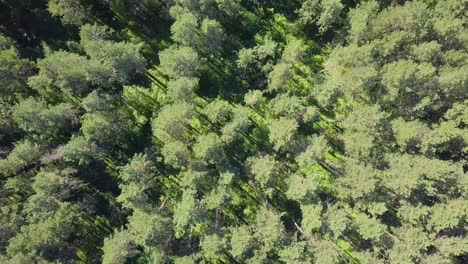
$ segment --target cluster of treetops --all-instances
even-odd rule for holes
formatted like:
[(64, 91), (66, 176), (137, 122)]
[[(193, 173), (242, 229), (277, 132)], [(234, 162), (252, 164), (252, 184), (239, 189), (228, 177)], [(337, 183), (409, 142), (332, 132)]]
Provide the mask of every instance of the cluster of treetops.
[(40, 263), (321, 263), (468, 263), (468, 0), (382, 1), (323, 0), (3, 0), (0, 5), (0, 263)]

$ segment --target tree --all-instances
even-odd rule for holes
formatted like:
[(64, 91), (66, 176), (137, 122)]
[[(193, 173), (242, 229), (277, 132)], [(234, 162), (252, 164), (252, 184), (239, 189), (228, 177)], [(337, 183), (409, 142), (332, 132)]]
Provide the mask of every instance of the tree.
[(319, 190), (319, 175), (315, 174), (316, 175), (308, 175), (304, 177), (297, 174), (293, 174), (288, 177), (286, 181), (288, 185), (288, 188), (286, 194), (288, 198), (299, 201), (307, 201), (313, 199), (316, 195)]
[(32, 254), (33, 253), (27, 254), (23, 254), (19, 253), (21, 254), (17, 254), (10, 259), (7, 259), (6, 256), (4, 260), (2, 255), (1, 257), (0, 255), (0, 260), (4, 261), (5, 263), (12, 264), (30, 263), (47, 264), (52, 263), (50, 262), (43, 258), (43, 257)]
[(310, 239), (310, 243), (314, 256), (315, 262), (318, 263), (330, 264), (335, 263), (339, 263), (340, 261), (344, 261), (344, 257), (340, 255), (340, 250), (336, 248), (336, 244), (332, 241), (328, 240)]
[(121, 192), (117, 199), (117, 201), (121, 202), (124, 207), (131, 209), (150, 209), (154, 206), (150, 201), (155, 179), (157, 175), (155, 165), (146, 154), (137, 154), (130, 160), (131, 161), (120, 170), (119, 178), (123, 181), (119, 185)]
[(212, 19), (206, 18), (202, 21), (200, 30), (203, 37), (203, 41), (202, 46), (205, 53), (210, 53), (215, 52), (222, 49), (222, 45), (225, 39), (226, 39), (226, 35), (223, 28), (219, 22)]
[(84, 56), (64, 51), (58, 51), (47, 55), (44, 59), (38, 61), (37, 66), (39, 69), (38, 75), (29, 78), (28, 85), (37, 90), (40, 94), (45, 95), (54, 92), (58, 90), (67, 95), (83, 96), (83, 95), (91, 91), (91, 82), (94, 80), (88, 80), (88, 60)]
[(65, 169), (50, 168), (46, 169), (43, 169), (36, 174), (34, 178), (34, 181), (31, 186), (34, 192), (34, 194), (30, 196), (24, 206), (23, 212), (25, 213), (29, 222), (37, 222), (59, 209), (63, 202), (72, 199), (78, 192), (83, 191), (84, 183), (74, 177), (74, 171), (70, 169)]
[(274, 91), (283, 90), (287, 90), (286, 86), (288, 81), (291, 79), (292, 74), (291, 70), (292, 66), (290, 64), (282, 62), (274, 66), (273, 70), (270, 72), (268, 76), (269, 82), (268, 86), (270, 90)]
[(395, 230), (394, 233), (399, 239), (395, 244), (389, 251), (389, 259), (392, 261), (398, 262), (417, 259), (421, 254), (421, 252), (426, 250), (432, 243), (430, 238), (428, 234), (419, 227), (415, 227), (406, 225)]
[(132, 122), (127, 117), (123, 116), (118, 113), (114, 111), (101, 111), (99, 112), (95, 112), (87, 113), (82, 116), (82, 124), (81, 129), (84, 136), (86, 140), (95, 142), (98, 144), (102, 144), (121, 145), (125, 144), (128, 139), (127, 136), (129, 135)]
[(216, 13), (215, 8), (215, 0), (203, 0), (199, 1), (189, 0), (177, 0), (175, 5), (170, 9), (170, 13), (173, 18), (177, 18), (182, 15), (187, 11), (192, 13), (196, 15), (197, 17), (212, 16)]
[(80, 27), (79, 35), (81, 44), (85, 46), (88, 45), (93, 45), (97, 44), (95, 42), (107, 40), (111, 40), (114, 36), (113, 36), (115, 32), (110, 28), (105, 25), (100, 25), (96, 23), (92, 24), (85, 24)]
[(21, 232), (10, 240), (9, 246), (7, 248), (7, 252), (9, 256), (14, 256), (17, 254), (27, 254), (31, 252), (35, 252), (49, 260), (67, 261), (70, 256), (66, 254), (64, 250), (70, 245), (67, 240), (73, 236), (79, 234), (81, 226), (81, 214), (76, 206), (69, 203), (62, 203), (56, 212), (43, 219), (39, 222), (24, 226), (21, 228)]
[(413, 92), (417, 94), (419, 91), (413, 89), (418, 87), (431, 78), (435, 73), (435, 69), (432, 65), (425, 63), (420, 64), (416, 64), (410, 61), (401, 60), (386, 65), (384, 66), (382, 76), (382, 84), (385, 85), (388, 94), (389, 100), (394, 100), (398, 97), (400, 93), (402, 88), (407, 90), (405, 92)]
[(48, 0), (48, 10), (52, 15), (56, 16), (60, 16), (63, 22), (67, 24), (71, 24), (80, 25), (89, 19), (90, 11), (90, 7), (83, 5), (84, 1), (64, 0)]
[(378, 172), (370, 166), (360, 162), (352, 159), (348, 159), (345, 164), (345, 172), (344, 176), (337, 179), (337, 185), (340, 189), (340, 195), (357, 199), (364, 197), (369, 196), (374, 192), (376, 192), (380, 182)]
[(276, 161), (273, 156), (269, 155), (257, 157), (250, 157), (247, 161), (248, 167), (251, 173), (254, 178), (253, 180), (265, 191), (265, 193), (271, 196), (273, 193), (275, 186), (279, 183), (280, 179), (280, 169), (279, 162)]
[(106, 93), (98, 90), (94, 90), (94, 91), (88, 94), (81, 102), (81, 104), (86, 111), (89, 112), (103, 111), (110, 110), (115, 107), (118, 99), (117, 97), (112, 95), (113, 94)]
[(269, 126), (270, 133), (269, 136), (270, 141), (273, 145), (275, 150), (278, 150), (282, 149), (291, 143), (291, 140), (294, 138), (296, 133), (299, 126), (297, 122), (293, 119), (288, 119), (282, 117), (278, 119), (271, 122)]
[(231, 192), (230, 189), (223, 185), (218, 185), (218, 187), (217, 188), (212, 190), (205, 198), (204, 196), (203, 202), (206, 209), (211, 210), (221, 210), (228, 207), (230, 202), (231, 202), (233, 197)]
[(189, 12), (186, 12), (175, 20), (171, 27), (171, 35), (174, 41), (188, 47), (197, 48), (201, 44), (200, 41), (199, 25), (197, 17), (193, 14)]
[(284, 242), (284, 226), (281, 220), (281, 214), (268, 209), (264, 207), (261, 207), (258, 212), (256, 217), (255, 224), (256, 229), (254, 234), (254, 238), (261, 244), (261, 251), (267, 253), (272, 251), (276, 251)]
[(72, 137), (67, 144), (63, 146), (59, 149), (58, 153), (63, 160), (76, 164), (81, 165), (89, 165), (92, 161), (97, 160), (103, 156), (104, 152), (102, 149), (97, 146), (97, 144), (91, 141), (87, 141), (83, 136), (72, 136)]
[(43, 100), (37, 100), (31, 97), (14, 106), (13, 111), (13, 118), (20, 128), (31, 134), (42, 135), (45, 139), (58, 138), (60, 134), (65, 134), (73, 129), (77, 122), (77, 111), (71, 104), (63, 103), (53, 106), (48, 107)]
[(204, 217), (203, 212), (199, 206), (198, 201), (195, 196), (195, 190), (191, 189), (184, 189), (181, 200), (177, 203), (176, 208), (174, 212), (173, 221), (174, 229), (176, 238), (180, 238), (184, 236), (187, 232), (191, 233), (197, 224), (201, 223)]
[(258, 44), (258, 45), (252, 48), (244, 48), (239, 50), (238, 54), (237, 65), (242, 71), (246, 73), (246, 77), (255, 81), (255, 82), (259, 82), (265, 78), (265, 74), (268, 74), (272, 69), (272, 59), (276, 57), (277, 53), (278, 43), (271, 39), (271, 37), (265, 37), (262, 44)]
[(211, 102), (205, 107), (205, 111), (204, 112), (209, 120), (210, 121), (214, 123), (224, 123), (230, 119), (232, 118), (233, 112), (232, 106), (227, 102), (221, 99), (216, 99)]
[(121, 229), (123, 230), (117, 231), (117, 230), (110, 236), (104, 239), (103, 249), (103, 255), (102, 262), (105, 264), (111, 264), (115, 263), (118, 264), (122, 264), (136, 256), (139, 253), (134, 244), (131, 234), (127, 230)]
[(466, 26), (467, 0), (362, 1), (316, 0), (292, 1), (243, 0), (2, 0), (0, 6), (0, 228), (0, 263), (317, 263), (465, 263), (467, 258), (468, 180), (467, 96), (468, 42)]
[(207, 235), (201, 238), (201, 240), (200, 245), (204, 254), (203, 254), (205, 259), (210, 260), (214, 260), (219, 259), (220, 255), (222, 255), (224, 250), (225, 250), (226, 245), (226, 241), (225, 240), (222, 236), (215, 234), (211, 235)]
[(335, 21), (339, 20), (339, 16), (342, 11), (344, 7), (340, 0), (326, 0), (322, 1), (312, 0), (306, 0), (303, 4), (300, 10), (298, 10), (299, 15), (300, 19), (299, 20), (301, 24), (315, 23), (318, 25), (321, 32), (328, 30)]
[(315, 162), (323, 160), (323, 156), (326, 152), (330, 150), (330, 148), (329, 144), (327, 140), (324, 136), (312, 136), (308, 145), (306, 149), (298, 155), (297, 155), (295, 159), (299, 166), (304, 167), (312, 165)]
[(351, 26), (350, 31), (350, 38), (357, 42), (368, 39), (372, 31), (370, 30), (371, 22), (376, 17), (379, 10), (379, 3), (376, 1), (368, 1), (359, 4), (357, 8), (350, 10), (349, 14), (349, 18)]
[[(20, 229), (24, 222), (24, 217), (21, 213), (21, 208), (16, 204), (10, 204), (2, 199), (0, 203), (0, 235), (2, 236), (2, 240), (0, 242), (0, 247), (4, 249), (8, 246), (8, 241), (18, 233)], [(1, 189), (4, 190), (6, 189)], [(0, 259), (1, 261), (1, 256)]]
[(190, 159), (190, 154), (188, 148), (188, 146), (182, 142), (178, 141), (169, 141), (164, 144), (161, 150), (161, 153), (164, 158), (165, 163), (177, 168), (187, 167), (188, 163)]
[(3, 101), (12, 101), (17, 95), (30, 93), (27, 84), (27, 79), (33, 72), (33, 65), (29, 60), (21, 59), (11, 40), (0, 34), (0, 84), (1, 88), (0, 93)]
[(293, 242), (289, 245), (280, 251), (279, 256), (280, 256), (280, 260), (286, 263), (292, 263), (296, 264), (303, 263), (313, 263), (312, 252), (311, 253), (309, 249), (311, 246), (305, 241), (301, 241), (299, 242)]
[(134, 238), (135, 242), (144, 247), (150, 249), (158, 249), (162, 250), (166, 249), (171, 241), (173, 234), (171, 227), (172, 225), (170, 219), (163, 215), (163, 213), (159, 213), (155, 212), (147, 213), (137, 210), (133, 214), (129, 219), (128, 227), (131, 234)]
[(63, 201), (71, 197), (73, 193), (77, 191), (83, 183), (72, 175), (74, 171), (70, 169), (64, 169), (60, 170), (55, 168), (56, 169), (44, 169), (39, 172), (34, 178), (34, 182), (32, 185), (33, 190), (35, 191), (36, 195), (41, 196), (45, 198), (55, 199)]
[(13, 106), (8, 103), (1, 100), (0, 101), (0, 141), (4, 144), (7, 142), (13, 142), (19, 136), (20, 130), (19, 128), (13, 119), (12, 112), (12, 107)]
[(265, 100), (265, 98), (263, 96), (263, 92), (259, 90), (250, 90), (245, 94), (244, 99), (244, 101), (247, 106), (255, 107), (261, 105)]
[(321, 213), (323, 209), (323, 207), (319, 204), (311, 204), (309, 205), (305, 205), (301, 206), (302, 217), (301, 226), (308, 234), (311, 234), (315, 232), (320, 228), (322, 224), (321, 219)]
[(252, 234), (251, 228), (247, 226), (240, 226), (234, 228), (231, 232), (230, 247), (230, 252), (235, 258), (246, 259), (250, 257), (253, 253), (252, 248), (254, 244), (254, 240)]
[(344, 121), (343, 125), (345, 132), (343, 136), (346, 150), (349, 154), (360, 154), (364, 157), (369, 154), (374, 144), (374, 140), (378, 137), (379, 133), (385, 124), (386, 113), (380, 110), (379, 106), (365, 106), (354, 110)]
[(305, 53), (305, 44), (302, 40), (298, 39), (294, 39), (289, 41), (288, 42), (284, 48), (281, 60), (285, 63), (294, 65), (295, 63), (299, 63), (303, 62), (306, 54)]
[(153, 135), (163, 141), (170, 141), (176, 139), (184, 141), (189, 137), (190, 133), (190, 126), (189, 121), (194, 115), (194, 106), (188, 103), (182, 102), (180, 103), (176, 103), (171, 105), (167, 105), (162, 108), (156, 118), (152, 120)]
[(373, 218), (361, 213), (362, 214), (357, 214), (357, 215), (354, 220), (354, 222), (357, 226), (358, 227), (358, 231), (363, 238), (367, 240), (370, 239), (379, 240), (379, 239), (384, 233), (386, 229), (385, 225), (384, 225), (377, 219)]
[(252, 122), (249, 117), (247, 112), (242, 108), (236, 108), (233, 112), (233, 116), (232, 120), (225, 125), (221, 130), (222, 133), (221, 138), (223, 141), (229, 144), (242, 137), (242, 136), (247, 134), (248, 130), (252, 125)]
[(193, 148), (194, 155), (198, 158), (205, 161), (209, 164), (219, 164), (223, 162), (225, 158), (225, 154), (223, 149), (223, 145), (221, 139), (214, 133), (207, 133), (209, 134), (199, 136), (196, 143)]
[(297, 121), (301, 121), (307, 111), (307, 109), (303, 104), (301, 99), (297, 97), (282, 93), (269, 102), (269, 107), (270, 109), (269, 114), (275, 117), (287, 117), (292, 119), (296, 119)]
[[(99, 53), (93, 54), (95, 51), (85, 50), (94, 59), (101, 61), (103, 65), (111, 68), (113, 76), (118, 83), (126, 84), (133, 80), (145, 76), (146, 72), (146, 61), (140, 53), (141, 45), (124, 42), (115, 42), (108, 41), (101, 43), (102, 47), (99, 51)], [(91, 74), (95, 68), (90, 69)], [(102, 79), (94, 77), (96, 79)]]
[(332, 237), (336, 239), (342, 236), (349, 227), (350, 229), (351, 222), (348, 216), (349, 212), (346, 206), (347, 205), (339, 204), (330, 205), (325, 213), (324, 212), (325, 227), (327, 231)]
[(13, 150), (9, 154), (6, 159), (0, 160), (0, 172), (5, 175), (13, 175), (18, 172), (22, 169), (29, 165), (37, 163), (44, 152), (44, 147), (37, 143), (30, 140), (21, 140), (23, 141), (16, 142)]
[(199, 57), (195, 50), (189, 47), (183, 46), (178, 47), (174, 46), (170, 46), (170, 47), (160, 52), (159, 53), (159, 59), (161, 63), (161, 70), (167, 75), (172, 78), (183, 77), (193, 78), (199, 75), (199, 71), (203, 63), (203, 59)]
[(141, 45), (125, 42), (116, 42), (112, 41), (113, 31), (105, 26), (87, 24), (81, 27), (80, 32), (81, 43), (87, 55), (91, 57), (89, 74), (91, 78), (97, 80), (94, 82), (108, 86), (114, 82), (126, 84), (138, 77), (143, 77), (146, 72), (146, 60), (140, 53)]
[(177, 79), (169, 81), (167, 85), (167, 94), (172, 100), (176, 102), (181, 101), (185, 101), (189, 102), (193, 101), (196, 96), (195, 92), (198, 87), (198, 82), (199, 82), (198, 78), (192, 78), (182, 77)]

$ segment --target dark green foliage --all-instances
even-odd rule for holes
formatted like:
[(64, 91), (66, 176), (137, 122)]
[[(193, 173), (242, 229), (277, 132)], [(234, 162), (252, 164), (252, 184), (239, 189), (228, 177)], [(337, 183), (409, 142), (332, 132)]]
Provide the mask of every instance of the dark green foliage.
[(29, 94), (29, 88), (26, 83), (29, 76), (32, 75), (33, 65), (30, 61), (20, 58), (11, 40), (0, 34), (0, 87), (1, 85), (0, 95), (3, 101), (7, 101), (14, 100), (18, 96)]

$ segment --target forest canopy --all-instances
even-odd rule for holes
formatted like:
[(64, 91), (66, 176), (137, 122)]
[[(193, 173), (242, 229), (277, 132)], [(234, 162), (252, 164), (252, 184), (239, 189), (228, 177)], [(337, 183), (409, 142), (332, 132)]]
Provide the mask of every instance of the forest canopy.
[(0, 263), (175, 263), (468, 263), (468, 0), (295, 0), (291, 1), (237, 0), (7, 0), (0, 2)]

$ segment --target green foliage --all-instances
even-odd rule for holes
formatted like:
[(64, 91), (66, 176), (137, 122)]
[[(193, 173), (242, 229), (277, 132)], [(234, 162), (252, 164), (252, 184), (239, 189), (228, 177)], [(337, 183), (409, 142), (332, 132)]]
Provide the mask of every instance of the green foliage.
[(261, 105), (265, 100), (263, 96), (263, 92), (259, 90), (251, 90), (245, 94), (244, 101), (246, 105), (254, 107)]
[(187, 166), (190, 157), (189, 152), (187, 147), (183, 142), (177, 141), (172, 141), (165, 143), (161, 150), (162, 155), (164, 158), (165, 163), (175, 167), (183, 167)]
[(231, 247), (230, 253), (235, 257), (239, 257), (243, 259), (252, 254), (251, 250), (254, 242), (250, 228), (245, 226), (240, 226), (235, 228), (234, 228), (231, 233), (231, 239), (230, 243)]
[(29, 76), (32, 75), (33, 66), (31, 62), (25, 59), (20, 58), (17, 51), (7, 38), (0, 34), (0, 40), (4, 40), (6, 42), (4, 44), (0, 42), (0, 85), (1, 87), (0, 94), (2, 98), (2, 101), (9, 101), (10, 99), (14, 99), (16, 95), (27, 94), (29, 89), (26, 83)]
[(401, 263), (465, 263), (467, 258), (468, 122), (466, 0), (363, 1), (315, 0), (294, 1), (236, 0), (41, 0), (33, 1), (3, 1), (0, 18), (0, 185), (0, 263)]
[(115, 199), (120, 202), (121, 202), (124, 207), (132, 209), (149, 209), (153, 205), (149, 202), (151, 198), (151, 191), (156, 176), (156, 169), (152, 161), (144, 154), (136, 154), (130, 161), (130, 162), (121, 169), (119, 176), (122, 182), (119, 186), (121, 190), (120, 195)]
[(127, 230), (123, 230), (119, 231), (115, 231), (110, 237), (104, 239), (103, 250), (103, 257), (102, 262), (106, 264), (110, 264), (117, 263), (115, 264), (124, 263), (133, 257), (138, 254), (138, 253), (133, 242), (132, 237)]
[(280, 179), (280, 172), (279, 163), (275, 160), (273, 156), (269, 155), (257, 157), (250, 157), (247, 162), (250, 172), (253, 176), (256, 183), (263, 189), (264, 189), (266, 194), (272, 195), (274, 188)]
[(43, 94), (53, 93), (57, 88), (66, 94), (79, 95), (83, 95), (91, 90), (90, 84), (97, 81), (88, 77), (88, 60), (83, 56), (76, 54), (63, 51), (58, 51), (51, 54), (36, 64), (39, 69), (39, 74), (30, 78), (29, 79), (28, 84), (33, 88)]
[(400, 87), (406, 88), (405, 92), (413, 92), (417, 93), (418, 91), (410, 90), (414, 87), (417, 87), (422, 84), (435, 74), (435, 69), (432, 65), (426, 64), (416, 64), (410, 61), (401, 60), (386, 65), (383, 69), (382, 78), (382, 84), (386, 87), (386, 91), (388, 94), (389, 100), (394, 100), (401, 92)]
[(56, 16), (60, 16), (63, 22), (67, 24), (72, 24), (81, 25), (83, 22), (88, 20), (87, 14), (89, 14), (89, 7), (83, 6), (82, 1), (64, 0), (48, 0), (48, 10), (52, 15)]
[[(77, 207), (69, 203), (62, 203), (56, 212), (38, 222), (22, 227), (20, 233), (11, 239), (6, 252), (11, 256), (13, 256), (20, 253), (27, 254), (31, 252), (37, 252), (38, 254), (51, 259), (56, 259), (62, 257), (64, 261), (68, 257), (63, 253), (67, 243), (64, 242), (79, 232), (79, 223), (81, 220), (81, 215)], [(61, 251), (64, 256), (61, 256)]]
[(13, 118), (20, 128), (29, 133), (45, 137), (43, 139), (56, 138), (61, 134), (65, 134), (72, 129), (77, 122), (77, 111), (72, 105), (65, 103), (59, 104), (54, 106), (48, 107), (44, 101), (35, 99), (31, 97), (16, 105), (13, 109)]
[(114, 112), (93, 112), (91, 113), (87, 113), (82, 116), (82, 125), (81, 129), (86, 140), (93, 141), (99, 143), (104, 143), (121, 144), (125, 143), (127, 135), (130, 133), (131, 120)]
[(178, 47), (172, 46), (164, 50), (159, 53), (159, 59), (161, 63), (161, 70), (167, 75), (172, 78), (183, 77), (191, 78), (195, 77), (199, 75), (199, 71), (203, 63), (203, 59), (199, 57), (195, 50), (189, 47), (183, 46)]
[(221, 140), (215, 133), (210, 133), (205, 135), (201, 135), (198, 139), (196, 144), (194, 145), (193, 150), (196, 157), (200, 159), (205, 161), (210, 164), (218, 164), (224, 161), (225, 155), (223, 149), (223, 145)]
[(155, 136), (161, 140), (167, 142), (176, 139), (182, 140), (188, 137), (190, 130), (189, 120), (193, 117), (194, 113), (194, 108), (192, 104), (186, 103), (175, 103), (177, 104), (168, 105), (162, 108), (157, 117), (152, 122), (154, 136)]
[(236, 139), (240, 138), (247, 133), (248, 129), (253, 125), (249, 117), (247, 112), (242, 108), (238, 108), (234, 110), (232, 120), (224, 126), (221, 130), (222, 134), (221, 138), (224, 142), (229, 143), (233, 143)]
[(128, 227), (130, 231), (130, 233), (133, 237), (135, 242), (144, 247), (151, 249), (155, 248), (164, 249), (170, 242), (172, 235), (171, 224), (170, 219), (161, 214), (156, 212), (146, 213), (137, 210), (133, 214), (129, 219)]
[(306, 167), (314, 164), (315, 161), (319, 161), (322, 160), (323, 155), (330, 149), (328, 142), (324, 136), (313, 136), (311, 139), (309, 144), (306, 149), (295, 158), (296, 162), (302, 167)]
[(203, 42), (203, 46), (206, 53), (217, 52), (215, 51), (222, 48), (223, 41), (227, 38), (223, 28), (219, 22), (213, 19), (205, 18), (201, 24), (201, 33), (204, 37)]
[(171, 34), (174, 41), (186, 46), (194, 47), (198, 46), (199, 42), (198, 29), (199, 25), (197, 17), (193, 13), (187, 12), (181, 16), (172, 24), (171, 29)]
[(59, 154), (62, 158), (64, 160), (68, 162), (76, 163), (80, 165), (84, 165), (88, 164), (94, 160), (98, 159), (102, 156), (103, 152), (94, 142), (87, 141), (84, 137), (80, 136), (75, 136), (70, 139), (70, 141), (59, 150)]
[(280, 253), (279, 252), (280, 258), (280, 260), (286, 263), (292, 263), (296, 264), (303, 263), (312, 263), (313, 261), (312, 254), (309, 249), (310, 245), (305, 241), (302, 241), (298, 242), (294, 242), (286, 248), (282, 249)]
[(281, 90), (285, 90), (285, 85), (286, 87), (287, 83), (291, 77), (291, 65), (287, 63), (280, 63), (276, 65), (275, 65), (273, 69), (268, 76), (269, 82), (269, 89), (274, 91)]
[(232, 114), (232, 108), (230, 104), (223, 100), (216, 99), (209, 103), (205, 108), (205, 113), (210, 122), (217, 123), (223, 123), (229, 120)]
[(193, 100), (196, 95), (195, 92), (198, 86), (198, 79), (194, 78), (190, 78), (182, 77), (177, 79), (169, 81), (168, 85), (167, 86), (168, 92), (167, 92), (170, 98), (175, 101), (187, 101), (189, 102)]
[(305, 231), (309, 234), (310, 234), (317, 230), (321, 227), (321, 216), (322, 206), (320, 205), (305, 205), (301, 207), (302, 217), (301, 225)]
[(203, 251), (204, 255), (205, 258), (209, 260), (214, 260), (219, 259), (220, 255), (223, 253), (225, 246), (226, 248), (226, 243), (223, 239), (223, 238), (218, 235), (214, 234), (215, 235), (208, 235), (203, 237), (200, 243), (200, 245)]
[(267, 252), (276, 250), (284, 242), (284, 226), (280, 218), (281, 214), (268, 209), (263, 207), (258, 210), (256, 219), (255, 224), (256, 229), (254, 234), (254, 238), (261, 243), (261, 251), (266, 253)]
[(174, 211), (173, 222), (175, 234), (176, 237), (179, 238), (188, 233), (192, 233), (197, 223), (199, 223), (203, 218), (203, 213), (198, 206), (198, 202), (194, 195), (195, 194), (194, 190), (188, 189), (183, 192), (181, 200), (177, 205), (177, 209)]
[(280, 119), (272, 121), (269, 127), (270, 132), (269, 137), (271, 142), (276, 150), (280, 150), (282, 148), (286, 147), (291, 141), (294, 137), (297, 131), (298, 127), (297, 122), (293, 119), (289, 119), (281, 117)]
[(332, 25), (334, 23), (339, 20), (339, 16), (342, 11), (344, 7), (340, 0), (326, 0), (322, 1), (314, 0), (305, 0), (301, 7), (298, 11), (300, 23), (305, 24), (313, 23), (319, 26), (320, 31), (323, 32), (329, 29)]
[(36, 143), (29, 140), (24, 140), (16, 143), (14, 148), (9, 154), (6, 159), (0, 160), (0, 173), (7, 175), (11, 175), (16, 173), (26, 166), (33, 164), (38, 162), (40, 158), (44, 151), (42, 146)]

